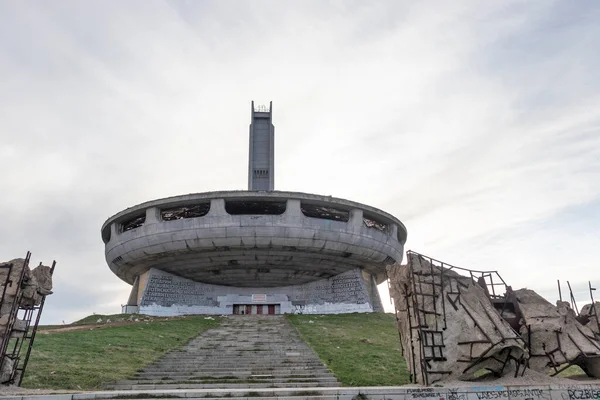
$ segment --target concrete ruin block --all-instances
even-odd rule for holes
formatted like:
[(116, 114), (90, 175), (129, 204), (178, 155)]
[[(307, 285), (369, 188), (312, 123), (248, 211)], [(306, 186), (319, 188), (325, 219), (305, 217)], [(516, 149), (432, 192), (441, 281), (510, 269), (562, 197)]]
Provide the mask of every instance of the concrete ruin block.
[(522, 289), (512, 292), (517, 300), (521, 317), (520, 326), (520, 333), (530, 348), (529, 368), (547, 374), (552, 366), (557, 368), (569, 364), (579, 365), (589, 376), (600, 377), (600, 341), (594, 336), (594, 332), (587, 326), (582, 325), (568, 303), (559, 301), (556, 307), (533, 291), (528, 289)]
[[(30, 328), (29, 321), (18, 319), (20, 309), (27, 309), (31, 311), (31, 307), (40, 305), (45, 295), (52, 294), (52, 268), (40, 264), (32, 272), (26, 264), (26, 259), (15, 259), (1, 264), (6, 265), (11, 265), (9, 277), (9, 268), (0, 268), (0, 296), (4, 294), (0, 311), (0, 342), (10, 338), (24, 338)], [(17, 353), (14, 359), (8, 357), (4, 354), (0, 354), (0, 360), (3, 360), (0, 369), (0, 384), (19, 382), (20, 374), (17, 370), (19, 357)], [(27, 320), (33, 314), (25, 313)], [(14, 318), (14, 323), (10, 324), (11, 318)], [(16, 304), (18, 298), (20, 304)]]
[(36, 278), (37, 284), (37, 292), (42, 295), (48, 295), (53, 293), (52, 290), (53, 286), (52, 277), (52, 271), (51, 267), (39, 264), (39, 266), (35, 268), (31, 271), (31, 275)]
[[(52, 272), (51, 267), (40, 265), (32, 270), (27, 267), (23, 277), (21, 306), (39, 306), (44, 295), (52, 294)], [(9, 261), (2, 264), (13, 264), (10, 275), (10, 281), (14, 283), (7, 285), (5, 296), (5, 300), (2, 309), (0, 309), (0, 316), (10, 312), (18, 288), (16, 284), (19, 280), (25, 262), (22, 258)], [(6, 282), (8, 270), (0, 270), (0, 284)], [(0, 285), (0, 294), (3, 289)]]
[(413, 253), (407, 253), (408, 265), (394, 265), (388, 267), (388, 276), (390, 280), (390, 293), (396, 305), (398, 324), (405, 357), (414, 382), (429, 385), (439, 381), (455, 379), (469, 380), (474, 378), (476, 373), (483, 369), (499, 376), (519, 368), (528, 356), (525, 343), (496, 310), (491, 302), (485, 289), (472, 278), (460, 275), (452, 270), (436, 266), (420, 255)]
[(596, 337), (600, 339), (600, 302), (596, 300), (596, 302), (585, 305), (581, 310), (580, 315), (586, 322), (584, 325), (588, 327), (595, 333)]
[[(25, 262), (25, 259), (19, 258), (4, 262), (0, 263), (1, 264), (12, 264), (12, 268), (10, 272), (9, 280), (12, 282), (18, 282)], [(8, 270), (6, 269), (0, 269), (0, 294), (6, 281)], [(7, 284), (5, 295), (9, 296), (13, 296), (17, 293), (17, 288), (16, 284)], [(27, 269), (26, 273), (25, 271), (26, 276), (29, 276), (29, 269)]]
[(5, 357), (1, 367), (0, 365), (0, 384), (10, 383), (8, 382), (10, 381), (14, 368), (14, 360), (11, 359), (7, 357)]

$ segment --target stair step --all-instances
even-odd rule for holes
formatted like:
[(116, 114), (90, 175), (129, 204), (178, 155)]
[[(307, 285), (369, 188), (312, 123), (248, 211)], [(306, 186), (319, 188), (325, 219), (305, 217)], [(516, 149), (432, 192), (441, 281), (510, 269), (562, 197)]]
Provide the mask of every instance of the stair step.
[[(335, 387), (340, 385), (335, 377), (319, 359), (309, 346), (301, 340), (298, 334), (283, 316), (270, 316), (266, 318), (244, 316), (223, 318), (220, 326), (205, 332), (178, 349), (171, 351), (154, 363), (143, 368), (132, 376), (122, 380), (104, 384), (103, 388), (119, 390), (144, 390), (197, 389), (290, 388), (313, 387)], [(266, 399), (271, 397), (265, 393)], [(201, 396), (205, 399), (211, 396)]]
[[(246, 388), (250, 389), (254, 388), (258, 389), (263, 388), (300, 388), (307, 387), (306, 383), (285, 383), (273, 384), (269, 383), (251, 384), (208, 384), (182, 383), (180, 384), (146, 384), (124, 385), (109, 384), (104, 386), (105, 389), (120, 390), (151, 390), (192, 389), (242, 389)], [(333, 385), (329, 382), (324, 383), (311, 383), (309, 387), (330, 387)]]
[(273, 383), (301, 383), (305, 384), (310, 383), (322, 383), (324, 382), (335, 383), (336, 379), (332, 377), (310, 378), (282, 378), (259, 377), (255, 378), (250, 378), (214, 379), (207, 379), (203, 378), (189, 379), (149, 379), (145, 380), (141, 379), (134, 379), (122, 380), (115, 382), (115, 385), (127, 385), (150, 384), (160, 385), (161, 384), (177, 384), (182, 383), (205, 384), (230, 384)]

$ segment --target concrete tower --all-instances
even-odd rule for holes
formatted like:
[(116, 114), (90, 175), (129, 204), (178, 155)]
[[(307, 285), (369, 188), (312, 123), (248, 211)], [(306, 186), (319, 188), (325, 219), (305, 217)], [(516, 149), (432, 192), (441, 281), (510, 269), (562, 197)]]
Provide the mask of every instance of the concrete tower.
[(251, 119), (249, 139), (249, 158), (248, 181), (248, 190), (253, 191), (274, 191), (274, 127), (272, 123), (272, 102), (270, 102), (269, 108), (259, 106), (255, 107), (252, 100), (251, 109)]

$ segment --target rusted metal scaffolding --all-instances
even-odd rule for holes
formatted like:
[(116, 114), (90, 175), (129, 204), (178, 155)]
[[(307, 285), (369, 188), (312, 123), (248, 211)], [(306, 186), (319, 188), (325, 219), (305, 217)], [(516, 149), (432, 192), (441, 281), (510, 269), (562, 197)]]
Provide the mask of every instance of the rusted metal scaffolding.
[[(457, 267), (413, 251), (408, 251), (409, 259), (411, 254), (429, 263), (430, 269), (426, 274), (415, 271), (411, 263), (407, 263), (412, 295), (406, 298), (404, 305), (408, 318), (411, 348), (401, 350), (411, 352), (412, 364), (418, 358), (421, 362), (420, 368), (421, 376), (410, 376), (411, 382), (427, 385), (438, 380), (440, 375), (450, 374), (450, 371), (435, 370), (429, 361), (447, 361), (445, 354), (444, 332), (447, 327), (446, 308), (451, 307), (456, 310), (461, 306), (474, 324), (486, 339), (468, 342), (459, 342), (458, 346), (470, 346), (469, 357), (457, 361), (466, 364), (463, 373), (468, 373), (479, 364), (494, 356), (488, 354), (498, 344), (488, 336), (475, 317), (461, 303), (461, 290), (469, 286), (463, 281), (468, 278), (485, 290), (491, 302), (501, 315), (506, 312), (511, 311), (510, 315), (517, 313), (511, 300), (504, 294), (511, 291), (497, 271), (479, 271)], [(526, 366), (523, 359), (517, 359), (509, 354), (499, 372), (502, 373), (510, 360), (514, 360), (517, 367), (515, 377), (524, 373)], [(487, 350), (478, 356), (473, 356), (473, 345), (488, 344)], [(523, 340), (515, 331), (513, 336), (507, 337), (502, 336), (500, 340), (514, 339), (524, 344)], [(428, 314), (435, 316), (433, 325), (426, 323)], [(395, 301), (396, 317), (398, 318), (398, 305)], [(412, 365), (411, 371), (417, 371), (416, 365)], [(424, 301), (429, 297), (433, 297), (433, 301)], [(449, 274), (451, 270), (460, 275)], [(418, 349), (413, 345), (418, 342)], [(512, 325), (510, 319), (504, 318)], [(440, 298), (440, 305), (436, 300)]]
[[(42, 295), (39, 305), (22, 303), (24, 285), (28, 277), (29, 263), (32, 255), (28, 251), (17, 279), (11, 279), (11, 274), (17, 266), (11, 263), (0, 264), (0, 271), (7, 271), (6, 278), (3, 284), (2, 296), (0, 300), (0, 310), (11, 301), (11, 305), (8, 315), (8, 322), (5, 327), (0, 345), (0, 369), (4, 364), (9, 359), (12, 363), (10, 379), (2, 384), (12, 384), (21, 385), (30, 356), (42, 312), (44, 307), (46, 295)], [(53, 275), (56, 264), (54, 260), (49, 273)], [(9, 288), (13, 289), (10, 295)], [(24, 356), (21, 355), (24, 350)]]

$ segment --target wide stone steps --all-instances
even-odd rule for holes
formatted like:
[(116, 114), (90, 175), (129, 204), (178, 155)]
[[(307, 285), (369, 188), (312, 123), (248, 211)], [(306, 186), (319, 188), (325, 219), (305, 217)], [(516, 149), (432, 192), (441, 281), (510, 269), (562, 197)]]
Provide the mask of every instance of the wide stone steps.
[(296, 388), (300, 389), (308, 386), (313, 387), (328, 387), (337, 386), (337, 384), (317, 383), (313, 382), (307, 383), (249, 383), (231, 384), (227, 383), (211, 384), (188, 383), (156, 384), (117, 385), (115, 384), (110, 385), (110, 390), (155, 390), (178, 389), (249, 389), (282, 388)]
[(207, 385), (208, 384), (242, 384), (267, 383), (300, 383), (304, 385), (318, 383), (324, 383), (330, 386), (336, 384), (337, 382), (335, 378), (306, 378), (302, 379), (274, 378), (267, 377), (263, 378), (241, 379), (221, 379), (191, 378), (186, 378), (178, 379), (127, 379), (115, 382), (115, 385), (158, 385), (191, 383)]
[(238, 390), (242, 389), (324, 387), (339, 387), (338, 381), (316, 355), (300, 338), (295, 330), (283, 316), (265, 316), (247, 315), (224, 317), (220, 326), (205, 332), (182, 347), (167, 354), (163, 358), (144, 368), (131, 377), (104, 385), (105, 389), (122, 390), (225, 389)]
[(308, 374), (304, 374), (296, 373), (292, 374), (286, 373), (263, 373), (265, 374), (241, 371), (237, 371), (233, 374), (223, 374), (213, 373), (209, 375), (202, 373), (187, 373), (189, 374), (172, 372), (166, 373), (144, 374), (144, 379), (161, 379), (165, 380), (169, 379), (174, 380), (199, 378), (206, 379), (260, 379), (266, 376), (274, 378), (287, 378), (294, 379), (292, 378), (304, 379), (309, 378), (330, 377), (328, 370), (323, 370), (323, 374), (313, 371)]

